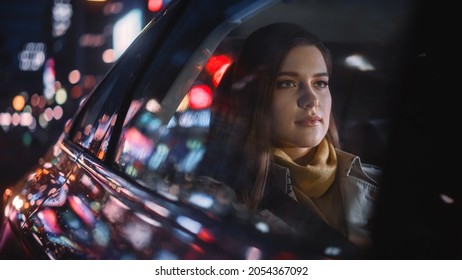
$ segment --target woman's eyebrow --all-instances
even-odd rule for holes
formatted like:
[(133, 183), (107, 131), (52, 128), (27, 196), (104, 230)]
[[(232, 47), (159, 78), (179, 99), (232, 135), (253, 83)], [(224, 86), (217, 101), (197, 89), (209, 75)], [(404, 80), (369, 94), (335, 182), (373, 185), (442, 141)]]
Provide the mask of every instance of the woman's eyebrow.
[[(295, 77), (299, 76), (300, 75), (296, 72), (290, 71), (287, 71), (283, 72), (279, 72), (277, 76), (283, 76), (285, 75)], [(327, 72), (320, 72), (322, 73), (318, 73), (313, 76), (318, 77), (325, 77), (323, 76), (327, 77), (329, 76)]]

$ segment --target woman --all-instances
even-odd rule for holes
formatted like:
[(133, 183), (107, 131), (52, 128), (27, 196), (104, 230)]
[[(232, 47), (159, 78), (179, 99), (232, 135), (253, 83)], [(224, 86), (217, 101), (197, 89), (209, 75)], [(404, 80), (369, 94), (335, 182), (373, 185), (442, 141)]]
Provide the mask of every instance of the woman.
[[(278, 231), (290, 231), (298, 227), (297, 222), (289, 222), (291, 214), (285, 213), (278, 205), (281, 197), (290, 199), (308, 207), (322, 220), (356, 244), (363, 245), (369, 243), (369, 229), (374, 197), (377, 192), (376, 182), (357, 157), (341, 150), (337, 131), (331, 110), (332, 102), (329, 86), (329, 79), (332, 72), (331, 60), (328, 49), (318, 38), (297, 25), (286, 23), (276, 23), (258, 29), (247, 38), (236, 61), (224, 77), (217, 91), (214, 103), (214, 120), (212, 124), (212, 142), (222, 142), (218, 150), (208, 152), (217, 159), (234, 156), (233, 166), (216, 165), (214, 176), (235, 188), (241, 200), (269, 223), (272, 228)], [(378, 170), (371, 169), (374, 173), (379, 174)]]

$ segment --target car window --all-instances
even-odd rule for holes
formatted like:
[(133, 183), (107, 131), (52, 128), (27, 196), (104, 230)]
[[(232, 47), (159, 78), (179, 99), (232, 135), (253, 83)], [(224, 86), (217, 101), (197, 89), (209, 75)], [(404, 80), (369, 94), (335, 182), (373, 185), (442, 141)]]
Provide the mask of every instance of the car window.
[[(188, 174), (193, 174), (197, 163), (201, 160), (205, 150), (204, 144), (206, 140), (211, 117), (210, 106), (212, 99), (212, 93), (219, 80), (219, 72), (215, 76), (215, 81), (205, 66), (218, 44), (223, 55), (224, 62), (218, 60), (214, 63), (230, 64), (232, 59), (226, 55), (231, 55), (222, 42), (224, 37), (238, 25), (238, 21), (232, 20), (223, 22), (229, 15), (218, 17), (211, 6), (209, 11), (200, 15), (202, 17), (210, 17), (207, 26), (197, 25), (197, 13), (185, 16), (186, 23), (181, 24), (173, 30), (168, 41), (165, 41), (159, 49), (159, 56), (155, 56), (134, 91), (134, 96), (123, 123), (118, 143), (114, 152), (114, 161), (115, 167), (144, 185), (150, 188), (156, 185), (153, 180), (166, 177), (182, 179)], [(226, 69), (222, 67), (221, 74)]]
[(154, 175), (170, 179), (181, 180), (184, 176), (193, 175), (198, 164), (201, 160), (205, 152), (212, 112), (211, 105), (214, 92), (220, 81), (222, 76), (230, 65), (237, 50), (232, 47), (236, 44), (230, 40), (225, 40), (207, 62), (190, 89), (186, 92), (184, 97), (167, 122), (162, 121), (163, 108), (160, 101), (154, 97), (143, 103), (136, 99), (133, 104), (137, 113), (135, 117), (133, 113), (129, 113), (124, 123), (124, 127), (119, 142), (115, 159), (117, 166), (127, 174), (143, 182), (149, 186), (149, 181)]
[[(380, 165), (385, 155), (388, 136), (387, 125), (389, 121), (393, 90), (400, 64), (399, 58), (403, 49), (400, 36), (406, 31), (406, 3), (393, 3), (376, 6), (363, 3), (361, 9), (371, 10), (369, 18), (367, 13), (340, 1), (314, 5), (311, 1), (283, 1), (231, 25), (227, 22), (214, 29), (197, 49), (174, 83), (169, 75), (161, 75), (155, 67), (147, 71), (137, 90), (130, 112), (125, 119), (114, 157), (115, 167), (149, 188), (153, 187), (157, 179), (184, 180), (195, 175), (207, 149), (224, 149), (225, 147), (207, 147), (210, 122), (213, 117), (210, 105), (221, 78), (238, 53), (241, 42), (252, 30), (272, 22), (285, 21), (300, 24), (321, 37), (333, 52), (334, 74), (330, 85), (334, 103), (334, 108), (340, 127), (341, 139), (345, 149), (361, 156), (370, 163)], [(175, 58), (187, 53), (177, 49), (176, 45), (170, 44), (171, 49), (164, 60), (171, 64)], [(358, 12), (363, 18), (352, 20), (351, 12)], [(230, 176), (239, 176), (228, 170), (222, 170)], [(160, 80), (159, 76), (169, 78), (169, 83)], [(344, 32), (349, 28), (356, 28), (354, 32)], [(382, 19), (378, 21), (376, 15), (382, 15)], [(382, 30), (378, 34), (371, 30)], [(223, 157), (222, 161), (230, 160)]]

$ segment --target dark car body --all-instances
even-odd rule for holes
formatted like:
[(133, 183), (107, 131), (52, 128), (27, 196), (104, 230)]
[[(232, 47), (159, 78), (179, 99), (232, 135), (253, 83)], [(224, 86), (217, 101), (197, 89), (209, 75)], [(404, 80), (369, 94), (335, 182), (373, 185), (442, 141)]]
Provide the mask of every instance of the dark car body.
[[(89, 259), (272, 259), (293, 258), (297, 259), (352, 258), (365, 257), (357, 248), (329, 232), (320, 230), (308, 239), (290, 239), (271, 232), (265, 224), (236, 202), (235, 194), (229, 187), (211, 178), (195, 176), (195, 170), (203, 155), (210, 121), (209, 101), (200, 98), (185, 109), (179, 109), (187, 96), (191, 98), (191, 88), (201, 90), (204, 85), (214, 89), (213, 78), (206, 70), (210, 58), (225, 55), (232, 61), (242, 40), (250, 31), (267, 22), (292, 21), (304, 25), (325, 40), (334, 54), (334, 81), (331, 88), (346, 150), (359, 154), (368, 162), (385, 166), (393, 99), (403, 60), (410, 22), (411, 1), (304, 1), (206, 1), (189, 1), (172, 1), (144, 30), (82, 104), (72, 120), (68, 122), (60, 139), (28, 174), (16, 184), (7, 188), (2, 198), (3, 220), (1, 227), (3, 254), (12, 258)], [(346, 58), (356, 54), (368, 58), (370, 64), (345, 64)], [(224, 61), (219, 68), (226, 66)]]

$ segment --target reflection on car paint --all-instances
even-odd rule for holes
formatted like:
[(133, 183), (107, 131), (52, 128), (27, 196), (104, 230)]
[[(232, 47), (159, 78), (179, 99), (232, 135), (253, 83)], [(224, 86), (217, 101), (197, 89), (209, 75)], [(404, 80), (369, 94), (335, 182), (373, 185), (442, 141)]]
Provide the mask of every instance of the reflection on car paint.
[[(151, 214), (147, 215), (127, 206), (114, 196), (107, 193), (97, 181), (85, 173), (79, 166), (75, 166), (70, 175), (74, 188), (70, 190), (64, 179), (59, 177), (51, 183), (52, 188), (44, 186), (39, 186), (39, 195), (29, 195), (30, 199), (45, 197), (41, 208), (27, 221), (22, 221), (25, 227), (31, 227), (33, 231), (33, 237), (46, 247), (49, 257), (60, 259), (74, 256), (101, 258), (154, 258), (203, 258), (212, 256), (229, 258), (233, 256), (219, 250), (208, 248), (206, 244), (216, 243), (216, 239), (214, 229), (207, 229), (206, 225), (194, 219), (192, 213), (188, 215), (188, 211), (183, 211), (173, 204), (158, 203), (154, 200), (145, 201), (144, 204)], [(182, 201), (191, 203), (199, 209), (206, 209), (217, 215), (225, 215), (230, 208), (229, 203), (233, 200), (229, 193), (223, 192), (223, 188), (211, 187), (219, 182), (209, 182), (209, 186), (205, 188), (207, 180), (203, 178), (202, 182), (181, 188), (178, 184), (163, 184), (164, 191), (170, 194), (171, 201)], [(25, 216), (20, 214), (24, 209), (23, 204), (18, 197), (16, 204), (18, 212), (18, 217)], [(50, 177), (52, 172), (41, 172), (40, 177), (45, 173)], [(127, 189), (123, 192), (127, 196)], [(56, 189), (59, 184), (63, 185)]]

